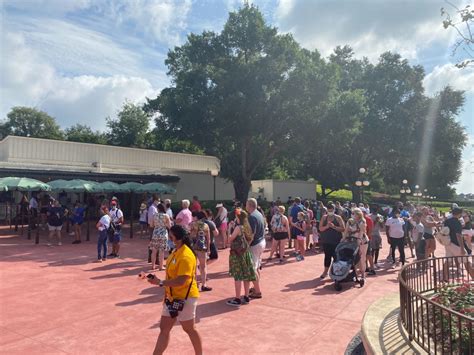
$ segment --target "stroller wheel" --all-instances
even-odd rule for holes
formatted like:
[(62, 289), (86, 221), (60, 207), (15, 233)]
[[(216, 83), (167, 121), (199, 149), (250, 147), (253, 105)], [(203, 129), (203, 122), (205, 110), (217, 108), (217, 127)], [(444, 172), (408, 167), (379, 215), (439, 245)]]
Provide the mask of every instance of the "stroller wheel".
[(338, 291), (342, 290), (342, 286), (340, 282), (336, 281), (335, 282), (334, 286), (336, 291)]
[(360, 279), (359, 281), (360, 287), (363, 287), (365, 283), (365, 280), (364, 279)]

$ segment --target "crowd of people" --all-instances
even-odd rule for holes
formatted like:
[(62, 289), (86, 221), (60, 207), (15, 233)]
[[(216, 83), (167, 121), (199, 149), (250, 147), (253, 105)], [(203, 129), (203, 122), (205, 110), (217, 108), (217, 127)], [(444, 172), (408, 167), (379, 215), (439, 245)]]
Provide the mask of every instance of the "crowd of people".
[[(215, 213), (209, 209), (203, 209), (196, 195), (192, 200), (181, 200), (181, 207), (176, 215), (172, 209), (170, 199), (162, 200), (156, 194), (141, 202), (138, 210), (141, 236), (148, 239), (148, 261), (151, 265), (151, 271), (140, 275), (151, 283), (165, 288), (165, 298), (160, 325), (161, 332), (154, 352), (160, 354), (166, 349), (173, 324), (178, 320), (190, 338), (197, 354), (202, 351), (201, 339), (194, 326), (197, 302), (200, 292), (211, 292), (207, 269), (208, 262), (219, 257), (219, 250), (230, 248), (228, 259), (229, 273), (234, 282), (234, 295), (226, 301), (227, 306), (240, 307), (263, 297), (260, 280), (263, 266), (275, 257), (281, 265), (290, 258), (303, 263), (308, 254), (324, 253), (320, 279), (327, 278), (331, 265), (336, 259), (336, 249), (340, 243), (350, 240), (357, 242), (359, 257), (355, 269), (364, 286), (366, 276), (375, 276), (380, 268), (396, 268), (409, 262), (405, 250), (409, 250), (412, 258), (423, 260), (434, 257), (439, 244), (443, 245), (446, 256), (457, 257), (471, 255), (472, 215), (453, 204), (450, 214), (442, 214), (432, 207), (401, 202), (392, 207), (382, 208), (376, 205), (334, 202), (309, 201), (299, 198), (289, 199), (285, 205), (280, 199), (269, 204), (269, 208), (264, 212), (256, 199), (249, 198), (244, 205), (236, 201), (228, 210), (222, 202), (215, 205)], [(84, 221), (85, 208), (77, 202), (70, 212), (59, 200), (51, 199), (38, 201), (34, 195), (29, 202), (28, 210), (41, 215), (41, 227), (47, 224), (49, 231), (48, 246), (57, 238), (57, 244), (61, 246), (61, 230), (66, 217), (74, 225), (75, 244), (81, 243), (81, 225)], [(100, 202), (100, 214), (96, 227), (98, 231), (97, 260), (103, 262), (110, 258), (119, 258), (122, 226), (125, 218), (116, 197)], [(474, 271), (467, 259), (462, 259), (467, 271), (474, 279)], [(385, 259), (381, 259), (380, 252), (386, 242), (388, 254)], [(263, 255), (269, 240), (271, 244), (268, 257), (263, 261)], [(163, 279), (158, 278), (158, 272), (166, 269)], [(113, 249), (107, 254), (108, 246)], [(447, 278), (445, 268), (443, 276)]]

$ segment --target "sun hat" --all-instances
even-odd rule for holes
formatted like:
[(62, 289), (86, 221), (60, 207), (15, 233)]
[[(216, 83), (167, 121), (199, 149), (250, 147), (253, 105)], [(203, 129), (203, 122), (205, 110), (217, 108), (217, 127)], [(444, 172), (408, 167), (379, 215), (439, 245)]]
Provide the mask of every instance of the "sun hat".
[(224, 206), (223, 205), (222, 203), (218, 203), (216, 206), (216, 208), (220, 208)]

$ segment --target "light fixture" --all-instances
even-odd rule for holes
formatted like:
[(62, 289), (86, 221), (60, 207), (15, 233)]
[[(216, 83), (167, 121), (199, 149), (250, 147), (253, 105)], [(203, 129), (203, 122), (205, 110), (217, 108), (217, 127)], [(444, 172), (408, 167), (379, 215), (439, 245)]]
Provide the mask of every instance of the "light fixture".
[(402, 182), (403, 184), (407, 184), (408, 183), (407, 179), (403, 179)]
[(362, 186), (362, 182), (359, 180), (358, 179), (355, 183), (355, 185), (359, 187)]
[(363, 174), (366, 172), (366, 169), (364, 168), (360, 168), (359, 171), (362, 175)]
[(425, 192), (427, 192), (429, 190), (425, 188), (424, 191)]
[(367, 186), (366, 187), (370, 185), (370, 182), (368, 180), (364, 180), (363, 182), (363, 186)]
[(215, 177), (218, 176), (219, 172), (218, 170), (211, 170), (211, 176)]
[(400, 192), (402, 194), (406, 193), (405, 192), (405, 189), (401, 189)]
[(415, 185), (415, 189), (419, 189), (419, 185)]
[(406, 191), (407, 194), (410, 194), (411, 193), (411, 189), (409, 188), (407, 188)]

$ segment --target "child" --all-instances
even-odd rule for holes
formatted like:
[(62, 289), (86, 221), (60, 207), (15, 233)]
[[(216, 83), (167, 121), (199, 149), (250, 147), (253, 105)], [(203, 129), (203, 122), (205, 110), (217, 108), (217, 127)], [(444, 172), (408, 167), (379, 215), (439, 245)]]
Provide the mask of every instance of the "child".
[(305, 242), (306, 238), (305, 234), (306, 228), (306, 223), (304, 220), (305, 216), (303, 212), (299, 212), (297, 216), (297, 220), (298, 219), (296, 223), (292, 223), (292, 226), (298, 231), (297, 235), (296, 246), (296, 253), (297, 251), (296, 260), (298, 261), (302, 261), (304, 260), (305, 252)]
[(148, 239), (148, 229), (147, 206), (145, 202), (142, 202), (140, 206), (139, 213), (139, 222), (141, 229), (140, 228), (141, 237), (146, 239), (147, 237)]

